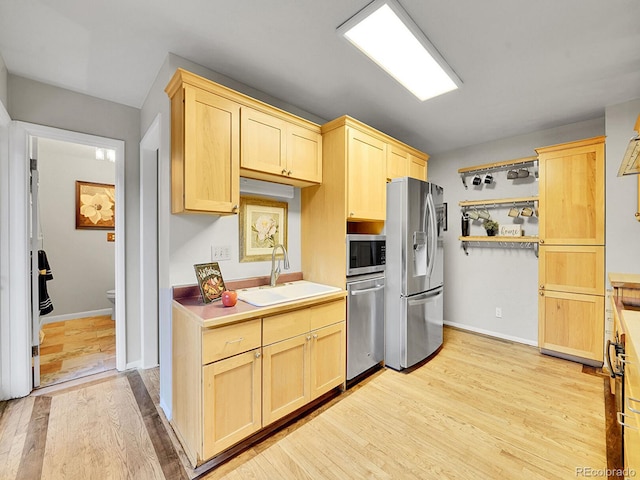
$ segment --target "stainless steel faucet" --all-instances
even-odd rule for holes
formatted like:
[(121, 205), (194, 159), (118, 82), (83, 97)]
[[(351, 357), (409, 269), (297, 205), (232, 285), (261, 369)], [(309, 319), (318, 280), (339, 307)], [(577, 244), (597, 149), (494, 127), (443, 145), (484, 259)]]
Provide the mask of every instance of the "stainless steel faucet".
[(281, 247), (284, 257), (284, 269), (289, 269), (290, 267), (288, 256), (287, 252), (283, 244), (277, 244), (273, 249), (272, 256), (272, 260), (270, 280), (270, 286), (274, 287), (281, 272), (280, 267), (280, 259), (278, 259), (278, 263), (276, 268), (275, 261), (275, 257), (277, 249)]

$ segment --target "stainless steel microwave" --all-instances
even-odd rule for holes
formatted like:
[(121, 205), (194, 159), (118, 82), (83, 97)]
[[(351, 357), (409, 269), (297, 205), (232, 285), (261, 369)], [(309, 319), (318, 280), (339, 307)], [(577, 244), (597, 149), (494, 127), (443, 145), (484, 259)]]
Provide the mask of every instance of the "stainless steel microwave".
[(347, 276), (350, 276), (384, 271), (386, 256), (386, 243), (384, 235), (348, 234), (346, 240)]

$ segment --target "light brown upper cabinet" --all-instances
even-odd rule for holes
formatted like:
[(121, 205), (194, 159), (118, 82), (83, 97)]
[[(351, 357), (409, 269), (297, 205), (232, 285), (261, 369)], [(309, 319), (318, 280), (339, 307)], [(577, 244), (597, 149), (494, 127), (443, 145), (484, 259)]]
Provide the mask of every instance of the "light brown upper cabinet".
[(545, 213), (540, 216), (539, 234), (540, 244), (591, 245), (604, 245), (604, 223), (605, 213), (604, 190), (605, 186), (604, 159), (604, 136), (591, 139), (536, 149), (539, 160), (539, 209)]
[(233, 214), (237, 212), (239, 201), (239, 175), (247, 177), (304, 187), (320, 183), (322, 179), (322, 144), (320, 126), (179, 68), (165, 89), (171, 100), (171, 131), (172, 213), (192, 213)]
[(172, 213), (192, 212), (201, 213), (234, 214), (237, 210), (239, 201), (239, 174), (240, 110), (239, 105), (228, 99), (188, 84), (170, 84), (171, 89), (171, 137)]
[[(254, 176), (265, 179), (261, 174), (272, 175), (268, 179), (289, 183), (297, 181), (312, 183), (320, 183), (322, 179), (322, 139), (318, 128), (312, 129), (286, 121), (281, 118), (244, 106), (241, 110), (241, 172), (243, 176)], [(307, 183), (301, 183), (297, 186), (303, 186)]]
[(427, 156), (421, 152), (413, 152), (405, 147), (395, 143), (389, 143), (387, 146), (387, 181), (401, 177), (408, 176), (422, 180), (426, 180), (427, 176)]
[(347, 169), (348, 191), (347, 210), (349, 219), (362, 220), (384, 220), (386, 212), (386, 151), (387, 145), (382, 141), (364, 132), (352, 127), (347, 127)]

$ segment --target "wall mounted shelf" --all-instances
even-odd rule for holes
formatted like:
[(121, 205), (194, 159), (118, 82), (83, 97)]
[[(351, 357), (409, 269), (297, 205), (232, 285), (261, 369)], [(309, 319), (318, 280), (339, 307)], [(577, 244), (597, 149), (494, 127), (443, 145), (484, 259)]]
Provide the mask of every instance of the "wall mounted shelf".
[(536, 257), (538, 256), (539, 238), (536, 236), (509, 237), (505, 236), (459, 236), (465, 254), (468, 255), (468, 246), (481, 246), (486, 243), (493, 244), (497, 244), (501, 247), (506, 248), (533, 248)]
[(539, 197), (537, 196), (532, 196), (530, 197), (520, 197), (512, 198), (492, 199), (479, 200), (467, 201), (460, 201), (458, 206), (464, 207), (475, 207), (479, 206), (486, 207), (509, 204), (533, 204), (538, 201)]
[(537, 156), (533, 156), (529, 157), (526, 157), (510, 160), (485, 164), (462, 168), (458, 170), (463, 184), (466, 190), (468, 188), (466, 181), (466, 177), (478, 174), (479, 173), (486, 173), (498, 170), (506, 170), (515, 167), (524, 167), (528, 166), (537, 168), (538, 162)]

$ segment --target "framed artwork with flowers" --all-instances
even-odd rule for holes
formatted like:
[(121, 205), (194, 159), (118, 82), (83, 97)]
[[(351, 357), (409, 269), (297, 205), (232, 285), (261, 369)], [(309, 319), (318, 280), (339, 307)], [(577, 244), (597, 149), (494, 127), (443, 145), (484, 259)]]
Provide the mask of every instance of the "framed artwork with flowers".
[[(239, 221), (240, 227), (239, 250), (240, 262), (249, 262), (270, 260), (274, 246), (282, 243), (287, 249), (287, 227), (288, 203), (276, 201), (259, 197), (241, 196), (240, 201)], [(281, 258), (281, 253), (276, 256)]]
[(94, 229), (113, 230), (115, 227), (115, 185), (80, 181), (76, 181), (76, 229)]

